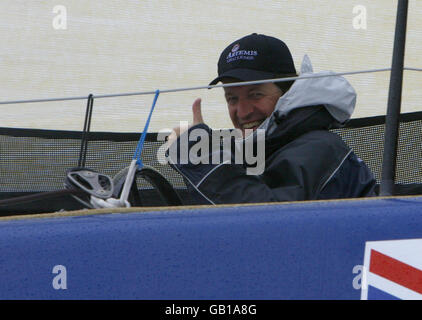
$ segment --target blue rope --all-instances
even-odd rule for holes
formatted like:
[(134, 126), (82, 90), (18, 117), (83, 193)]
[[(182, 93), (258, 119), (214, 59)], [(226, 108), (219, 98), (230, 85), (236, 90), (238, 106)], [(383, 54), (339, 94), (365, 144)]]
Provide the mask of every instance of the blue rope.
[(133, 159), (137, 160), (137, 164), (141, 169), (143, 166), (141, 155), (145, 139), (148, 129), (151, 117), (158, 98), (160, 91), (156, 89), (155, 95), (150, 112), (146, 122), (145, 127), (143, 131), (137, 146)]

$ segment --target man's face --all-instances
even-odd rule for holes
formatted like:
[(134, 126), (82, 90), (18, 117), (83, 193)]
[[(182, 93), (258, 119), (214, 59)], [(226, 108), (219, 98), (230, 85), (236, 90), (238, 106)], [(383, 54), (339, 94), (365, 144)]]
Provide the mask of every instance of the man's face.
[[(271, 115), (279, 98), (281, 97), (283, 93), (279, 87), (272, 83), (265, 83), (263, 84), (251, 85), (228, 87), (224, 87), (226, 101), (227, 101), (230, 117), (235, 128), (241, 129), (244, 136), (245, 136), (245, 129), (251, 129), (256, 130), (265, 119)], [(224, 83), (232, 83), (237, 81), (229, 79), (222, 82)]]

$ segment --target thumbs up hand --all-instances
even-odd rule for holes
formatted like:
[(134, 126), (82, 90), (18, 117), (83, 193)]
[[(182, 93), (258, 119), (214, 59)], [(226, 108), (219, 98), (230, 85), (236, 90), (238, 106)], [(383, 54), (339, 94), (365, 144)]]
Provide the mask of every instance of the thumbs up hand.
[(168, 146), (170, 146), (183, 132), (191, 127), (204, 122), (202, 115), (201, 106), (201, 98), (197, 98), (194, 102), (192, 106), (193, 118), (193, 124), (187, 127), (177, 127), (173, 128), (173, 130), (168, 139)]
[(204, 123), (202, 115), (201, 106), (201, 98), (197, 98), (194, 102), (192, 106), (193, 118), (193, 125), (196, 125), (200, 123)]

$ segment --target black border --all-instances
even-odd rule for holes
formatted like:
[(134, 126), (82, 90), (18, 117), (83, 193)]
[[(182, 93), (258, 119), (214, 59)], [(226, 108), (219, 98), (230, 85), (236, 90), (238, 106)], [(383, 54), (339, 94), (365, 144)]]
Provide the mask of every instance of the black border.
[[(10, 136), (17, 137), (33, 137), (49, 139), (76, 139), (81, 140), (83, 132), (81, 131), (50, 130), (42, 129), (13, 128), (4, 127), (0, 127), (0, 135)], [(142, 133), (128, 132), (88, 132), (89, 141), (99, 141), (104, 140), (117, 142), (132, 141), (138, 141)], [(154, 142), (157, 141), (157, 137), (158, 133), (147, 133), (145, 140)]]
[[(380, 125), (384, 125), (386, 121), (386, 116), (384, 115), (382, 116), (377, 116), (361, 118), (352, 119), (347, 122), (343, 128), (360, 128), (364, 127)], [(417, 111), (419, 112), (405, 113), (400, 114), (399, 119), (400, 123), (403, 123), (422, 120), (422, 111)]]

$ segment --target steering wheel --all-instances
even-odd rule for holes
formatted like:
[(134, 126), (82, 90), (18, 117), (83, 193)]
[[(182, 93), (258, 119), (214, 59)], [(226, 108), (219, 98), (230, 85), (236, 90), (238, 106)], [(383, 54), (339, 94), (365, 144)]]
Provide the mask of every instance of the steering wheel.
[[(183, 204), (181, 198), (167, 179), (159, 172), (151, 166), (143, 165), (143, 167), (136, 170), (132, 185), (130, 191), (128, 200), (132, 206), (146, 206), (146, 200), (145, 202), (143, 191), (138, 188), (136, 180), (140, 178), (145, 180), (150, 183), (158, 194), (165, 206), (179, 206)], [(116, 174), (113, 179), (114, 188), (113, 197), (115, 198), (119, 198), (122, 191), (129, 170), (129, 166), (123, 169)]]
[[(91, 195), (105, 200), (111, 197), (116, 199), (120, 198), (121, 193), (129, 170), (129, 166), (121, 170), (112, 178), (106, 175), (97, 172), (91, 169), (80, 167), (73, 168), (68, 170), (66, 175), (65, 186), (69, 191), (79, 191), (78, 195), (71, 194), (71, 196), (88, 208), (92, 207), (89, 200)], [(181, 199), (169, 181), (159, 172), (152, 167), (143, 165), (145, 166), (136, 170), (134, 179), (130, 189), (128, 200), (131, 206), (148, 206), (148, 202), (145, 200), (148, 195), (146, 190), (138, 190), (137, 179), (143, 179), (153, 186), (153, 190), (157, 192), (161, 201), (160, 205), (169, 206), (179, 206), (183, 204)]]

